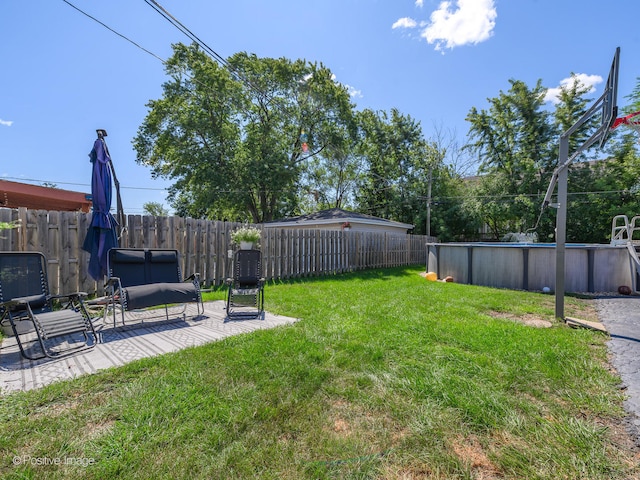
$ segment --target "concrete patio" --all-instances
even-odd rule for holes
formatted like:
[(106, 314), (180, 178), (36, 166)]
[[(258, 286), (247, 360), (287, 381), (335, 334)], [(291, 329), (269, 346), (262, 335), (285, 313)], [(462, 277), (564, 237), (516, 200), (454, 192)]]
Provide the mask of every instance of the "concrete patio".
[(101, 318), (94, 323), (100, 342), (93, 348), (58, 359), (27, 360), (21, 356), (14, 336), (5, 338), (0, 347), (0, 393), (34, 389), (61, 380), (74, 378), (108, 368), (122, 365), (135, 360), (176, 351), (188, 347), (200, 345), (234, 335), (296, 323), (297, 319), (275, 315), (265, 312), (263, 316), (257, 319), (229, 321), (226, 317), (225, 301), (215, 301), (204, 303), (204, 314), (198, 316), (195, 304), (188, 304), (186, 312), (186, 320), (179, 319), (178, 315), (182, 308), (170, 310), (170, 316), (177, 321), (141, 321), (150, 316), (148, 311), (126, 313), (126, 326), (113, 327), (109, 322), (105, 326)]

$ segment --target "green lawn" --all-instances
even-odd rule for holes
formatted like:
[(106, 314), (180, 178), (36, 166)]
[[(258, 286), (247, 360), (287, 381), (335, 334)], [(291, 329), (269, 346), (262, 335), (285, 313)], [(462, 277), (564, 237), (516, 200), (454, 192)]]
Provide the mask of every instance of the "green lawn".
[[(1, 478), (190, 479), (268, 478), (273, 479), (373, 478), (396, 479), (504, 479), (618, 479), (639, 477), (638, 460), (622, 425), (623, 413), (619, 380), (607, 366), (606, 336), (592, 331), (569, 328), (554, 320), (553, 296), (424, 280), (418, 267), (370, 271), (316, 279), (271, 283), (266, 288), (266, 310), (302, 319), (296, 325), (246, 334), (46, 387), (40, 390), (0, 396), (0, 474)], [(588, 300), (567, 297), (566, 314), (583, 318), (590, 314)], [(551, 328), (535, 328), (518, 320), (550, 320)], [(223, 299), (223, 290), (208, 295)], [(55, 461), (70, 465), (38, 465)]]

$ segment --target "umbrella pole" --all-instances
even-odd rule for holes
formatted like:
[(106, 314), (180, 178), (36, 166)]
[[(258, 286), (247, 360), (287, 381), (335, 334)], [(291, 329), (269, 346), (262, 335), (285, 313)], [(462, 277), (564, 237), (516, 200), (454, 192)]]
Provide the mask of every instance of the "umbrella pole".
[(117, 211), (116, 216), (120, 227), (120, 231), (118, 237), (119, 241), (122, 237), (123, 233), (127, 230), (125, 219), (125, 216), (123, 210), (123, 206), (120, 193), (120, 185), (116, 175), (115, 170), (113, 164), (111, 160), (109, 160), (109, 164), (111, 169), (116, 191), (116, 197)]
[(120, 193), (120, 185), (116, 175), (115, 169), (109, 153), (108, 147), (104, 138), (108, 135), (105, 129), (98, 129), (96, 130), (98, 138), (102, 143), (106, 152), (116, 191), (116, 202), (117, 206), (116, 219), (120, 227), (120, 231), (118, 235), (118, 241), (120, 241), (124, 232), (127, 230), (125, 216), (123, 210), (123, 206)]

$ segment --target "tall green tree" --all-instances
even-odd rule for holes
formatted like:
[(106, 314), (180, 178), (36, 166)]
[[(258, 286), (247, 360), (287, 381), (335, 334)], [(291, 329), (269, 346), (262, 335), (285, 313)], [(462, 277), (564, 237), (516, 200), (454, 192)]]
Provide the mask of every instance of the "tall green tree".
[(548, 170), (553, 163), (553, 143), (555, 131), (550, 127), (549, 112), (544, 109), (545, 97), (547, 90), (539, 79), (534, 89), (530, 89), (523, 81), (510, 80), (511, 87), (507, 93), (501, 91), (498, 97), (489, 100), (490, 106), (489, 110), (477, 110), (474, 106), (466, 118), (471, 124), (469, 132), (470, 142), (468, 147), (481, 158), (480, 173), (500, 171), (508, 175), (511, 180), (512, 189), (525, 184), (536, 170)]
[(330, 145), (324, 150), (322, 155), (317, 157), (316, 161), (308, 163), (303, 178), (303, 186), (300, 199), (301, 211), (314, 211), (333, 208), (339, 208), (351, 210), (355, 208), (355, 196), (357, 192), (357, 182), (361, 175), (362, 159), (357, 155), (354, 142), (346, 142), (342, 145)]
[[(543, 194), (556, 161), (555, 131), (548, 112), (544, 107), (546, 91), (540, 79), (532, 90), (522, 81), (510, 80), (511, 87), (508, 92), (500, 92), (498, 97), (489, 99), (489, 110), (478, 110), (474, 107), (466, 117), (470, 124), (468, 148), (480, 158), (480, 178), (476, 186), (477, 193), (476, 211), (486, 224), (490, 225), (495, 239), (499, 239), (509, 231), (523, 231), (535, 227), (540, 201), (535, 195)], [(493, 199), (485, 202), (482, 198)]]
[[(499, 239), (509, 231), (523, 231), (535, 225), (538, 236), (542, 241), (554, 241), (555, 210), (549, 209), (539, 215), (541, 200), (553, 171), (557, 166), (559, 136), (575, 125), (589, 107), (590, 101), (587, 97), (590, 90), (573, 74), (573, 80), (560, 89), (554, 111), (542, 109), (545, 91), (540, 82), (531, 90), (521, 82), (512, 80), (510, 91), (490, 100), (490, 111), (472, 109), (467, 119), (472, 123), (470, 133), (472, 140), (469, 148), (481, 158), (480, 178), (476, 183), (474, 196), (468, 203), (490, 228), (494, 238)], [(637, 195), (639, 172), (636, 150), (625, 135), (611, 141), (605, 152), (592, 149), (576, 157), (569, 170), (567, 242), (607, 242), (610, 235), (611, 221), (614, 215), (639, 210)], [(570, 157), (593, 132), (600, 120), (595, 116), (569, 137)]]
[[(575, 242), (604, 242), (606, 232), (610, 225), (610, 218), (603, 218), (603, 201), (608, 202), (615, 198), (601, 195), (602, 189), (608, 181), (601, 181), (611, 170), (612, 163), (608, 161), (594, 161), (603, 153), (591, 148), (576, 158), (569, 169), (567, 214), (568, 218), (566, 229), (567, 240)], [(559, 134), (566, 132), (582, 117), (589, 107), (590, 100), (586, 96), (591, 89), (581, 83), (576, 75), (572, 74), (572, 81), (561, 87), (558, 97), (559, 102), (554, 113), (554, 122)], [(569, 136), (569, 153), (570, 157), (588, 139), (601, 120), (597, 115), (595, 115)], [(553, 241), (551, 220), (555, 221), (555, 215), (547, 215), (547, 238)]]
[[(602, 154), (593, 148), (584, 152), (574, 159), (569, 171), (568, 190), (572, 194), (568, 196), (567, 214), (570, 220), (567, 226), (567, 241), (579, 242), (592, 241), (597, 238), (596, 229), (586, 226), (595, 217), (593, 205), (585, 201), (587, 197), (581, 192), (588, 192), (594, 188), (595, 175), (599, 168), (592, 168), (596, 165), (591, 162)], [(558, 93), (557, 100), (553, 114), (553, 124), (557, 135), (555, 155), (558, 159), (560, 136), (571, 129), (584, 115), (590, 106), (591, 100), (587, 96), (592, 89), (584, 85), (576, 75), (572, 73), (570, 81), (562, 85)], [(596, 114), (568, 136), (570, 158), (587, 141), (600, 121)], [(541, 241), (555, 241), (556, 214), (554, 209), (549, 209), (541, 214), (538, 232)]]
[[(469, 207), (469, 185), (467, 179), (471, 171), (475, 171), (474, 165), (475, 161), (469, 157), (461, 146), (454, 131), (436, 125), (432, 135), (427, 143), (428, 173), (427, 182), (420, 182), (428, 188), (422, 191), (424, 195), (431, 199), (430, 220), (430, 234), (442, 241), (468, 241), (478, 239), (482, 223), (475, 214), (474, 210)], [(423, 233), (420, 229), (416, 229), (416, 233)], [(429, 183), (431, 186), (429, 196)], [(417, 225), (423, 224), (418, 221)]]
[[(239, 123), (239, 113), (243, 107), (242, 87), (231, 75), (229, 71), (220, 67), (197, 47), (178, 44), (173, 46), (174, 55), (166, 61), (166, 70), (169, 80), (163, 84), (163, 97), (146, 104), (149, 110), (133, 142), (137, 155), (137, 162), (150, 167), (152, 176), (170, 179), (174, 182), (169, 189), (169, 199), (177, 214), (199, 218), (211, 215), (219, 208), (230, 207), (231, 213), (238, 200), (237, 190), (229, 180), (234, 176), (233, 160), (241, 143), (241, 131)], [(223, 205), (215, 205), (215, 199), (226, 199)]]
[[(606, 243), (611, 240), (612, 219), (617, 215), (627, 215), (630, 219), (640, 213), (640, 160), (637, 134), (628, 129), (620, 128), (615, 130), (608, 142), (606, 151), (607, 157), (599, 161), (578, 164), (570, 171), (569, 184), (569, 194), (567, 238), (573, 241), (583, 241)], [(640, 77), (638, 82), (632, 93), (625, 98), (630, 102), (621, 109), (620, 116), (640, 110)]]
[[(610, 241), (612, 220), (615, 215), (624, 214), (633, 217), (640, 209), (638, 190), (638, 179), (640, 175), (637, 152), (628, 136), (624, 135), (610, 139), (605, 150), (592, 149), (576, 159), (569, 170), (567, 218), (567, 241), (605, 243)], [(575, 80), (572, 88), (563, 89), (560, 96), (561, 103), (555, 113), (556, 123), (562, 124), (563, 130), (568, 128), (586, 111), (588, 102), (585, 96), (588, 89)], [(580, 130), (573, 132), (570, 138), (570, 154), (584, 142), (602, 121), (596, 114), (591, 121), (586, 123)], [(564, 113), (565, 122), (561, 121)]]
[(419, 172), (424, 172), (426, 167), (426, 145), (419, 122), (395, 109), (388, 113), (384, 111), (374, 111), (367, 109), (358, 113), (358, 120), (360, 140), (358, 151), (364, 162), (363, 173), (361, 177), (357, 199), (359, 209), (366, 213), (380, 217), (402, 221), (410, 220), (411, 215), (408, 211), (409, 199), (413, 194), (409, 180)]
[[(569, 130), (583, 115), (587, 111), (589, 100), (586, 96), (589, 92), (590, 88), (583, 84), (576, 75), (572, 72), (570, 81), (560, 87), (557, 100), (558, 102), (553, 113), (554, 125), (558, 134), (561, 134)], [(572, 153), (588, 139), (596, 121), (601, 121), (595, 115), (591, 121), (587, 121), (581, 128), (571, 134), (569, 138), (569, 152)]]
[[(299, 181), (304, 164), (311, 162), (331, 145), (339, 144), (345, 131), (341, 126), (351, 121), (353, 108), (346, 88), (335, 82), (329, 69), (320, 64), (297, 60), (261, 58), (245, 53), (239, 53), (228, 59), (224, 68), (213, 61), (195, 45), (187, 46), (178, 43), (166, 67), (170, 80), (163, 85), (163, 98), (148, 103), (149, 111), (134, 141), (138, 162), (150, 167), (153, 175), (175, 180), (168, 197), (178, 214), (200, 217), (223, 218), (260, 222), (291, 213), (297, 208)], [(308, 139), (309, 150), (305, 153), (300, 144), (303, 133)]]
[(632, 102), (623, 109), (624, 113), (628, 114), (640, 111), (640, 77), (636, 77), (636, 84), (632, 92), (626, 97)]
[[(418, 234), (427, 234), (438, 237), (439, 241), (468, 241), (476, 238), (481, 224), (473, 215), (465, 203), (467, 187), (463, 179), (457, 171), (454, 166), (443, 161), (445, 151), (438, 151), (436, 142), (428, 142), (431, 153), (428, 157), (428, 166), (411, 179), (411, 190), (414, 194), (410, 201), (410, 210), (413, 216), (411, 221), (407, 221), (416, 225), (414, 232)], [(428, 219), (430, 228), (426, 228)]]
[[(624, 98), (630, 103), (621, 107), (619, 114), (621, 116), (632, 114), (640, 111), (640, 77), (636, 77), (636, 84), (632, 92)], [(640, 147), (636, 147), (640, 142), (639, 133), (629, 128), (619, 127), (615, 130), (614, 137), (614, 141), (609, 143), (616, 145), (629, 143), (630, 144), (635, 144), (636, 150)], [(634, 120), (638, 121), (640, 119), (636, 116)]]

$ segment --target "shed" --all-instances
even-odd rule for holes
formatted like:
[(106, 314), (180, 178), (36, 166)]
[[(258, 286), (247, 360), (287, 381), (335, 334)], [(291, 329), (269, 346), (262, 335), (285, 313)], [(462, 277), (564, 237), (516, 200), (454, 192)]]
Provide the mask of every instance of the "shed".
[(344, 230), (374, 232), (383, 232), (395, 234), (407, 234), (409, 230), (413, 229), (415, 225), (398, 222), (360, 213), (348, 211), (337, 208), (322, 210), (314, 213), (267, 222), (263, 224), (264, 228), (303, 229)]

